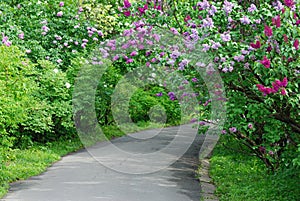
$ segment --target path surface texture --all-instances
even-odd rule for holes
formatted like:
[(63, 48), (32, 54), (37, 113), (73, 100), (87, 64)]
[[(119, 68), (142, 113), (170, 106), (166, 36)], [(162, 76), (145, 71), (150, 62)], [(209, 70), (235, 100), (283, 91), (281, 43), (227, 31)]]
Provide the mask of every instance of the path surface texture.
[(5, 201), (199, 201), (201, 196), (201, 189), (196, 173), (198, 167), (199, 157), (199, 152), (204, 139), (204, 135), (195, 135), (196, 129), (189, 125), (183, 126), (150, 130), (140, 132), (116, 139), (109, 142), (102, 142), (90, 148), (82, 150), (64, 157), (52, 166), (44, 173), (24, 181), (13, 183), (7, 196), (0, 200)]

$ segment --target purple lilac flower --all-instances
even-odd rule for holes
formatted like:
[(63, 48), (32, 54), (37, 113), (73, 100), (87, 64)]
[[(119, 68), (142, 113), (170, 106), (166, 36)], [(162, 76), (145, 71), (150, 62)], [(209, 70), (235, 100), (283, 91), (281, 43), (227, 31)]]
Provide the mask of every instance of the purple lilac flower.
[(209, 50), (210, 48), (211, 47), (207, 44), (203, 44), (202, 47), (203, 45), (203, 49), (201, 49), (205, 52)]
[(229, 33), (225, 33), (220, 35), (221, 39), (225, 42), (227, 42), (231, 40), (231, 37)]
[(198, 6), (204, 10), (210, 7), (210, 5), (208, 1), (207, 0), (203, 0), (203, 2), (198, 2), (197, 5)]
[(126, 60), (127, 65), (128, 63), (132, 63), (134, 61), (132, 60), (134, 59), (130, 58)]
[(174, 101), (176, 98), (175, 93), (173, 92), (169, 92), (168, 95), (170, 99), (170, 100)]
[(190, 121), (190, 123), (194, 123), (198, 121), (197, 120), (196, 118), (192, 118)]
[(175, 62), (175, 60), (171, 59), (167, 62), (167, 63), (172, 66), (174, 66)]
[(230, 66), (228, 70), (230, 71), (228, 72), (232, 72), (234, 68), (232, 67), (234, 66)]
[(228, 20), (228, 22), (231, 23), (233, 22), (233, 20), (229, 15)]
[(273, 2), (273, 5), (276, 10), (281, 11), (283, 8), (284, 10), (284, 7), (282, 3), (278, 0), (277, 2)]
[(243, 50), (245, 49), (241, 50), (241, 53), (245, 55), (246, 55), (250, 52), (247, 50)]
[(238, 56), (234, 56), (234, 60), (236, 60), (238, 62), (244, 61), (244, 58), (246, 58), (242, 55), (236, 55)]
[(60, 2), (59, 5), (61, 7), (65, 6), (64, 5), (64, 2)]
[(209, 27), (207, 28), (213, 28), (214, 27), (214, 23), (212, 19), (213, 18), (211, 18), (207, 16), (207, 18), (205, 19), (203, 19), (203, 27), (205, 28)]
[(210, 46), (214, 49), (219, 49), (217, 48), (221, 47), (221, 44), (218, 42), (213, 42), (212, 46)]
[(257, 6), (256, 8), (255, 4), (251, 4), (249, 8), (248, 7), (248, 12), (252, 13), (253, 12), (257, 10)]
[(217, 11), (217, 8), (213, 5), (212, 5), (210, 10), (208, 11), (209, 15), (214, 16), (214, 15)]
[(225, 66), (222, 70), (223, 73), (224, 71), (224, 73), (228, 72), (228, 68), (226, 67)]
[(230, 2), (229, 2), (226, 0), (225, 0), (223, 6), (223, 10), (227, 13), (225, 14), (231, 13), (233, 8), (234, 8), (234, 4)]
[(51, 29), (50, 28), (44, 25), (43, 27), (42, 25), (42, 30), (46, 32), (47, 32)]
[(228, 129), (230, 130), (229, 131), (233, 133), (234, 133), (238, 130), (237, 129), (236, 127), (232, 127)]
[(10, 45), (11, 47), (12, 42), (9, 41), (7, 36), (5, 36), (2, 32), (3, 39), (2, 37), (2, 42), (4, 45), (9, 47)]
[(159, 97), (163, 96), (163, 94), (164, 93), (160, 92), (155, 95)]
[(87, 43), (89, 41), (86, 39), (82, 39), (82, 42)]
[(181, 70), (184, 70), (184, 68), (187, 64), (188, 66), (189, 61), (186, 59), (182, 60), (179, 64), (179, 68), (177, 69)]
[(250, 24), (250, 21), (248, 17), (246, 16), (242, 16), (244, 17), (240, 18), (241, 23), (246, 24)]
[(221, 132), (222, 134), (226, 134), (228, 132), (226, 130), (222, 130)]
[(198, 79), (196, 78), (192, 78), (192, 82), (195, 82), (193, 83), (198, 82)]
[(79, 13), (83, 12), (83, 8), (81, 7), (79, 7), (78, 12)]
[(177, 50), (176, 50), (172, 52), (170, 56), (171, 58), (175, 60), (176, 59), (182, 54)]
[(204, 121), (200, 121), (199, 124), (200, 126), (204, 126), (206, 123)]
[(136, 51), (132, 51), (134, 52), (131, 52), (130, 56), (132, 56), (132, 57), (137, 55), (138, 53)]

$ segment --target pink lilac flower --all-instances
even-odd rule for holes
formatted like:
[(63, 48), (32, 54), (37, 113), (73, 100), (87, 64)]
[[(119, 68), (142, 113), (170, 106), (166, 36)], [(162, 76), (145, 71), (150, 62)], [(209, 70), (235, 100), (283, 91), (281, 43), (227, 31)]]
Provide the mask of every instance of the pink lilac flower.
[(232, 127), (228, 129), (230, 130), (229, 131), (233, 133), (237, 132), (237, 128), (236, 127)]
[(192, 77), (192, 82), (195, 82), (193, 83), (198, 82), (198, 79), (194, 77), (193, 79)]
[(131, 58), (130, 58), (126, 60), (127, 65), (128, 63), (132, 63), (134, 60)]
[(190, 19), (191, 21), (191, 19), (190, 15), (187, 15), (184, 19), (185, 22), (188, 22)]
[(253, 128), (253, 124), (251, 123), (249, 123), (248, 126), (249, 129), (252, 129)]
[(175, 29), (177, 28), (172, 28), (174, 27), (170, 28), (171, 32), (176, 35), (179, 35), (179, 32)]
[(20, 39), (24, 39), (24, 32), (23, 32), (18, 35), (18, 36)]
[(9, 41), (7, 36), (4, 35), (4, 33), (2, 33), (3, 39), (2, 37), (2, 42), (4, 45), (9, 47), (10, 45), (11, 47), (12, 42)]
[(60, 10), (57, 14), (58, 17), (61, 17), (63, 14), (62, 10), (61, 12)]
[(123, 14), (127, 17), (129, 17), (131, 15), (131, 11), (124, 11)]
[(281, 90), (281, 95), (286, 95), (286, 91), (283, 87)]
[(136, 51), (132, 51), (134, 52), (131, 52), (130, 56), (132, 56), (132, 57), (137, 55), (138, 53)]
[(277, 26), (275, 27), (278, 28), (281, 26), (281, 22), (280, 15), (277, 16), (276, 15), (273, 19), (272, 17), (272, 24)]
[(225, 42), (227, 42), (231, 40), (231, 37), (229, 33), (223, 33), (225, 34), (220, 34), (221, 39)]
[(94, 37), (93, 40), (94, 41), (98, 41), (98, 38)]
[(295, 2), (292, 0), (284, 0), (284, 3), (287, 7), (292, 8), (294, 6)]
[(244, 56), (245, 55), (249, 54), (249, 51), (247, 50), (243, 50), (245, 49), (241, 50), (241, 52)]
[(228, 132), (226, 130), (222, 130), (221, 132), (222, 134), (226, 134)]
[(254, 20), (255, 23), (260, 24), (261, 23), (261, 19), (258, 19)]
[(61, 59), (57, 59), (57, 63), (61, 63), (63, 61)]
[(300, 40), (296, 39), (293, 44), (293, 45), (297, 51), (299, 48), (299, 41)]
[(113, 61), (115, 61), (119, 59), (119, 56), (117, 55), (113, 57)]
[(146, 14), (145, 13), (145, 12), (148, 8), (148, 4), (145, 4), (143, 8), (138, 8), (138, 9), (140, 13), (140, 15)]
[(178, 69), (180, 70), (184, 70), (184, 67), (188, 65), (189, 61), (190, 60), (184, 59), (179, 63), (179, 68)]
[(261, 44), (259, 40), (257, 40), (256, 43), (250, 43), (250, 45), (252, 48), (259, 49), (261, 46)]
[(257, 10), (257, 7), (253, 4), (252, 3), (248, 9), (248, 12), (252, 13), (253, 12)]
[(270, 68), (270, 64), (271, 64), (270, 60), (265, 56), (264, 55), (264, 59), (259, 62), (265, 66), (265, 68)]
[(272, 28), (266, 25), (265, 24), (264, 32), (267, 37), (269, 37), (273, 35)]
[(170, 99), (170, 100), (174, 101), (176, 98), (175, 93), (173, 92), (169, 92), (168, 95)]
[(79, 7), (78, 12), (79, 13), (83, 12), (83, 8), (81, 7)]
[(125, 9), (126, 7), (126, 9), (131, 7), (131, 3), (127, 0), (124, 0), (123, 3)]
[(42, 25), (42, 30), (46, 32), (47, 32), (51, 29), (49, 28), (48, 27), (44, 25), (43, 27)]
[(203, 49), (201, 49), (205, 52), (209, 50), (210, 48), (211, 47), (207, 44), (203, 44), (202, 47), (203, 45)]
[(246, 16), (242, 16), (244, 17), (240, 18), (241, 23), (244, 24), (250, 24), (250, 21), (248, 17)]
[(64, 2), (60, 2), (59, 5), (61, 7), (65, 6), (64, 5)]

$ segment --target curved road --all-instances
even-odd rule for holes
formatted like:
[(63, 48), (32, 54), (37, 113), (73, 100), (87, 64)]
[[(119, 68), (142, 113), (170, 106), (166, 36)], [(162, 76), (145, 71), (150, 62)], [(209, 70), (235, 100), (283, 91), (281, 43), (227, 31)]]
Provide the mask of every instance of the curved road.
[[(175, 162), (155, 172), (145, 173), (150, 170), (148, 162), (136, 163), (133, 161), (123, 163), (115, 152), (107, 141), (99, 143), (87, 151), (86, 149), (77, 152), (64, 157), (58, 162), (51, 167), (44, 173), (24, 181), (20, 181), (12, 184), (9, 193), (1, 200), (4, 201), (199, 201), (201, 189), (197, 178), (196, 171), (198, 167), (198, 161), (199, 152), (205, 136), (201, 135), (194, 136), (189, 134), (195, 133), (195, 129), (188, 125), (178, 127), (172, 127), (159, 130), (157, 129), (139, 132), (131, 135), (112, 140), (113, 145), (128, 152), (137, 153), (148, 153), (162, 149), (172, 141), (178, 133), (182, 134), (180, 139), (173, 148), (178, 155), (183, 150), (179, 147), (184, 147), (189, 141), (193, 142), (188, 146), (188, 150)], [(168, 154), (164, 152), (164, 155), (160, 155), (151, 159), (154, 164), (166, 165), (160, 162), (166, 161)], [(114, 164), (118, 164), (122, 171), (116, 171), (111, 168)], [(106, 166), (98, 162), (104, 159), (109, 160)], [(127, 174), (135, 170), (138, 174)], [(159, 133), (153, 137), (153, 133)], [(175, 156), (170, 154), (171, 158)], [(152, 136), (147, 139), (147, 136)], [(126, 167), (128, 171), (126, 174)]]

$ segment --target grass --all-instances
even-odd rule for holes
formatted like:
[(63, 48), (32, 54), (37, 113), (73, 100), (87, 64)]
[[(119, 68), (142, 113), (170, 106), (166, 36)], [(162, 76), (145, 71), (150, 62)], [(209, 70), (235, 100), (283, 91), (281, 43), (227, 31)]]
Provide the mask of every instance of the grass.
[[(227, 143), (226, 149), (221, 143), (226, 141), (222, 137), (215, 148), (211, 160), (210, 175), (217, 187), (216, 194), (220, 199), (220, 201), (298, 201), (300, 197), (300, 170), (295, 168), (290, 168), (285, 170), (281, 170), (275, 173), (268, 173), (262, 162), (255, 157), (248, 154), (237, 152), (238, 147), (235, 142), (225, 142)], [(229, 145), (231, 149), (227, 148)]]
[[(28, 178), (42, 173), (50, 166), (55, 162), (59, 160), (63, 156), (75, 151), (84, 148), (78, 136), (73, 139), (67, 139), (69, 140), (62, 139), (55, 142), (47, 143), (42, 145), (40, 144), (36, 144), (30, 148), (24, 150), (18, 149), (13, 149), (8, 152), (0, 151), (0, 163), (2, 160), (2, 164), (0, 164), (0, 198), (2, 198), (7, 192), (9, 188), (9, 183), (14, 182), (20, 180), (24, 180)], [(147, 129), (156, 128), (162, 127), (162, 125), (153, 123), (144, 122), (140, 122), (135, 125), (124, 125), (121, 131), (118, 127), (112, 125), (101, 127), (106, 136), (109, 140), (114, 138), (123, 136), (126, 133), (131, 133)]]

